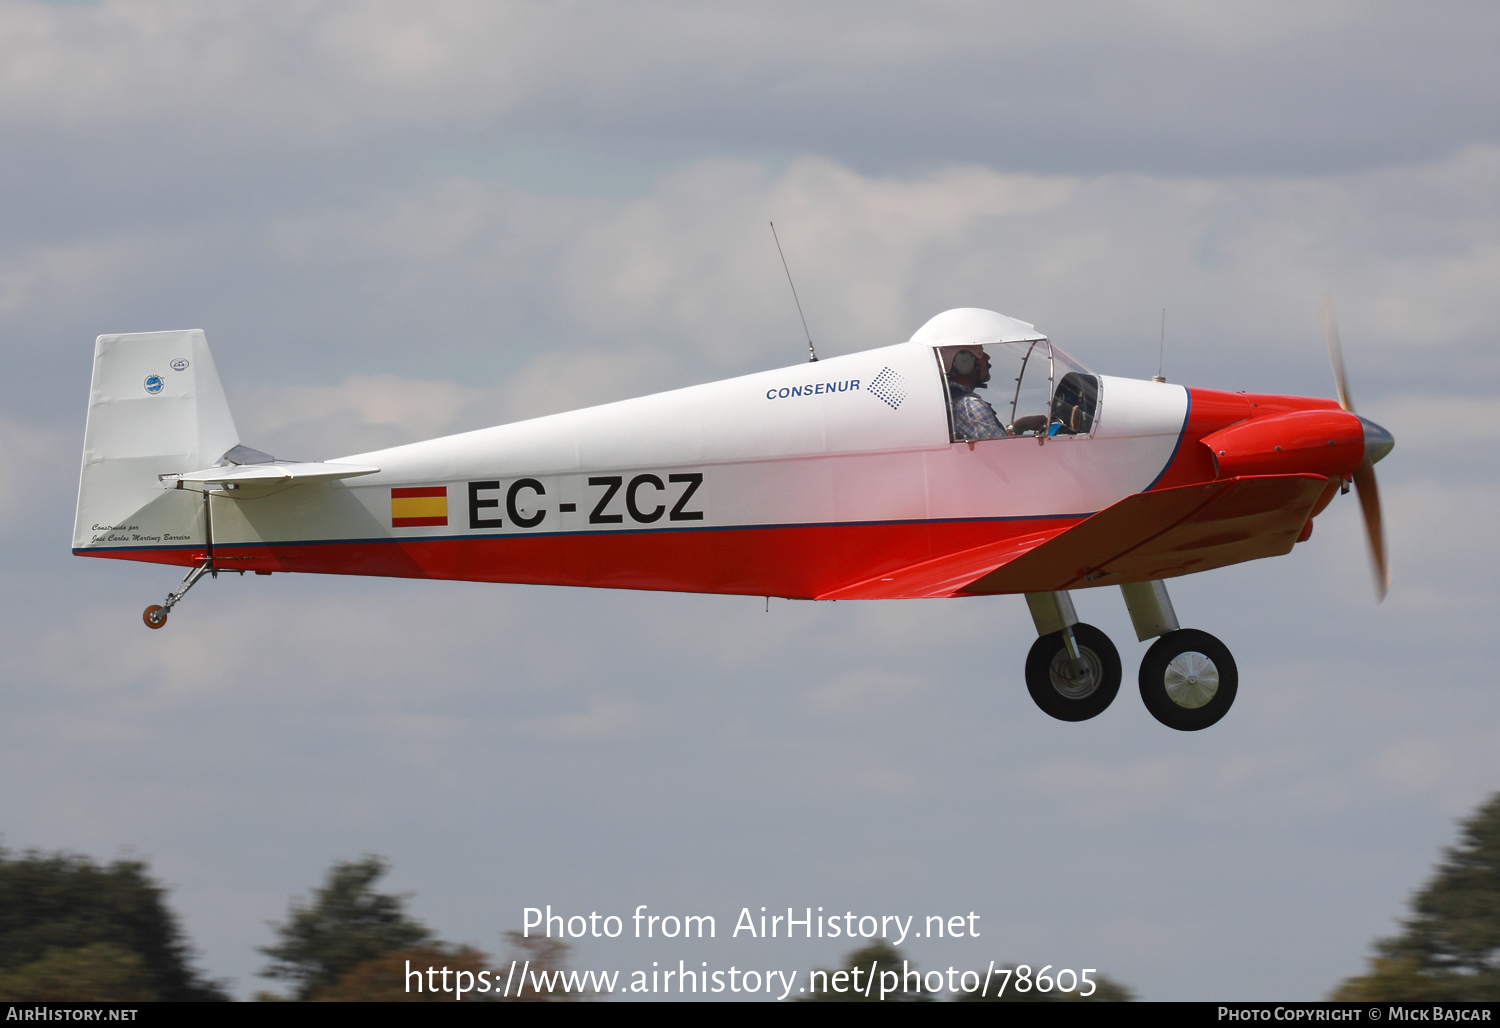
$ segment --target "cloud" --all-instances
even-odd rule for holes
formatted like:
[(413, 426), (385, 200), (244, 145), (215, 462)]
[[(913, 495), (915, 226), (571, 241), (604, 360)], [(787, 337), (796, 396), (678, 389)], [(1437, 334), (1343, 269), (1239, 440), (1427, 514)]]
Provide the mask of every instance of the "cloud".
[(1439, 458), (1460, 451), (1467, 452), (1500, 441), (1500, 396), (1465, 396), (1460, 390), (1469, 387), (1469, 382), (1454, 381), (1454, 393), (1446, 395), (1401, 394), (1382, 398), (1378, 405), (1379, 422), (1397, 433), (1402, 450)]
[(137, 237), (129, 239), (97, 238), (71, 245), (44, 245), (23, 254), (0, 273), (0, 315), (59, 302), (64, 296), (83, 290), (117, 295), (129, 283), (131, 274), (142, 265), (159, 261), (162, 256), (154, 240)]
[(415, 380), (392, 375), (355, 375), (333, 386), (288, 385), (254, 387), (234, 392), (232, 406), (242, 438), (258, 448), (287, 458), (317, 459), (377, 449), (447, 434), (499, 420), (496, 391), (452, 382)]
[(46, 428), (0, 417), (0, 527), (14, 532), (23, 524), (34, 524), (39, 514), (52, 512), (53, 504), (37, 502), (41, 497), (65, 495), (70, 481), (76, 487), (77, 466), (81, 462), (82, 429)]
[(580, 348), (573, 351), (542, 354), (495, 386), (483, 387), (389, 375), (352, 375), (334, 386), (259, 386), (235, 391), (231, 405), (242, 437), (256, 447), (279, 456), (310, 459), (365, 452), (622, 399), (654, 391), (671, 370), (664, 357), (655, 350), (616, 352)]
[(1162, 756), (1133, 760), (1118, 764), (1072, 759), (1045, 761), (1032, 766), (1024, 775), (1024, 788), (1041, 791), (1053, 802), (1079, 818), (1115, 820), (1156, 810), (1181, 797), (1193, 776), (1181, 758)]
[[(614, 200), (534, 194), (478, 179), (444, 179), (240, 228), (227, 246), (222, 225), (80, 243), (85, 271), (44, 271), (55, 250), (23, 248), (0, 262), (11, 300), (0, 319), (21, 333), (56, 307), (116, 328), (123, 308), (172, 312), (127, 316), (132, 328), (207, 321), (230, 389), (278, 387), (258, 395), (273, 423), (321, 409), (365, 411), (377, 391), (387, 412), (362, 418), (389, 427), (400, 387), (383, 375), (464, 387), (409, 386), (401, 402), (406, 430), (419, 432), (549, 412), (798, 361), (802, 332), (766, 222), (776, 218), (815, 342), (824, 356), (898, 342), (943, 308), (980, 304), (1038, 324), (1066, 349), (1105, 372), (1139, 376), (1155, 370), (1161, 307), (1168, 307), (1166, 369), (1172, 381), (1286, 392), (1329, 391), (1315, 312), (1320, 293), (1333, 287), (1358, 395), (1415, 385), (1391, 379), (1409, 351), (1430, 353), (1429, 363), (1484, 361), (1500, 298), (1482, 286), (1500, 272), (1500, 213), (1488, 199), (1500, 185), (1500, 148), (1472, 148), (1438, 164), (1316, 179), (1021, 175), (968, 165), (910, 176), (871, 176), (814, 156), (777, 170), (745, 162), (701, 161), (666, 176), (644, 197)], [(298, 392), (304, 385), (342, 381), (345, 398)]]
[(645, 721), (645, 710), (638, 704), (626, 701), (611, 701), (593, 700), (585, 711), (522, 722), (518, 727), (522, 732), (544, 739), (575, 743), (588, 743), (637, 733)]
[(1444, 783), (1452, 777), (1455, 769), (1451, 755), (1451, 743), (1430, 738), (1408, 737), (1393, 742), (1385, 747), (1375, 761), (1375, 770), (1380, 777), (1403, 792), (1424, 792)]
[(1492, 570), (1500, 556), (1500, 543), (1491, 538), (1489, 528), (1500, 516), (1500, 484), (1480, 480), (1456, 481), (1417, 475), (1408, 477), (1382, 494), (1388, 522), (1387, 530), (1392, 556), (1393, 576), (1404, 576), (1410, 590), (1393, 600), (1402, 608), (1413, 606), (1434, 608), (1467, 609), (1491, 593)]
[(893, 710), (908, 708), (932, 688), (932, 683), (929, 677), (864, 670), (845, 674), (808, 692), (804, 701), (807, 708), (821, 715), (844, 721), (855, 720), (868, 721), (872, 712), (879, 716), (890, 716)]
[(13, 0), (0, 8), (0, 123), (74, 134), (151, 138), (135, 152), (149, 162), (179, 148), (223, 154), (272, 149), (347, 153), (356, 175), (365, 144), (399, 134), (466, 136), (501, 130), (500, 146), (570, 140), (599, 154), (694, 148), (733, 154), (817, 152), (884, 171), (973, 160), (1032, 170), (1130, 168), (1301, 170), (1402, 163), (1496, 137), (1497, 101), (1484, 87), (1496, 14), (1482, 2), (1431, 5), (1222, 3), (1209, 10), (1172, 0), (1030, 4), (695, 4), (669, 0), (604, 7), (468, 0), (421, 8), (397, 3), (265, 5), (235, 0), (200, 5), (173, 0), (105, 0), (97, 5), (53, 7)]

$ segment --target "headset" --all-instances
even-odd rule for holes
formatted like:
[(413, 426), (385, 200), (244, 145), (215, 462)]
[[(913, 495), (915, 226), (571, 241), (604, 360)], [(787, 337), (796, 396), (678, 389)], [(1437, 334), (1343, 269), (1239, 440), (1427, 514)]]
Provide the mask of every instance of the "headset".
[(964, 377), (971, 377), (978, 365), (978, 358), (970, 349), (961, 349), (952, 357), (951, 368), (952, 373)]

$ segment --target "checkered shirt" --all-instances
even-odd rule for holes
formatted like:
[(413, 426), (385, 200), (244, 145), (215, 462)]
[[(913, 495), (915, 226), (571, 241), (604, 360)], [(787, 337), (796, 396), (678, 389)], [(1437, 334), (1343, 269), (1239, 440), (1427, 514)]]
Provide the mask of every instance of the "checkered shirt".
[(999, 421), (992, 406), (973, 391), (950, 381), (954, 434), (957, 439), (974, 440), (1006, 437), (1007, 433)]

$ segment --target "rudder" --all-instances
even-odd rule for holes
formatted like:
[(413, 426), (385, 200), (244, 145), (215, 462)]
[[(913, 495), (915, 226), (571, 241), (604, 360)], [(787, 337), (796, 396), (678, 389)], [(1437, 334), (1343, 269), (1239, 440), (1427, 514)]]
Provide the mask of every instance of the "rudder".
[(216, 463), (240, 441), (203, 330), (99, 335), (96, 345), (72, 548), (103, 556), (115, 551), (202, 548), (207, 540), (202, 493), (164, 488), (159, 476), (205, 469)]

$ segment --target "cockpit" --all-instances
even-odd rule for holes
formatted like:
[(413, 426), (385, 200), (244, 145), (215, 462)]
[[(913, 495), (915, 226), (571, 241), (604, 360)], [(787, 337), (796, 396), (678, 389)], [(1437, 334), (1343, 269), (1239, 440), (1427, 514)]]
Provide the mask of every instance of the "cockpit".
[(932, 345), (947, 391), (950, 438), (955, 442), (974, 442), (997, 438), (1089, 436), (1093, 429), (1099, 402), (1099, 379), (1028, 324), (982, 309), (957, 309), (936, 316), (913, 336), (912, 341)]

